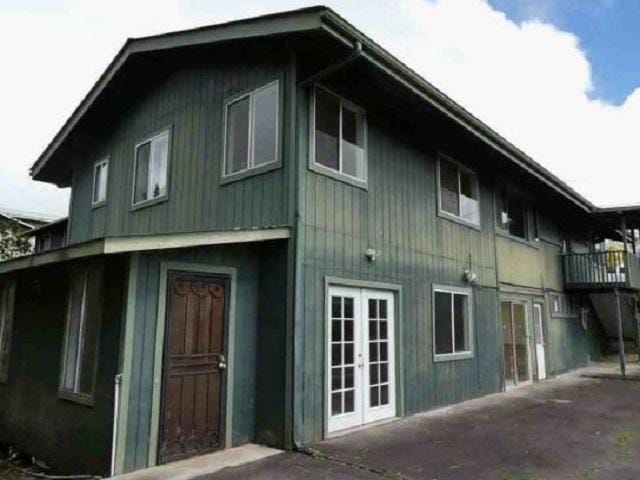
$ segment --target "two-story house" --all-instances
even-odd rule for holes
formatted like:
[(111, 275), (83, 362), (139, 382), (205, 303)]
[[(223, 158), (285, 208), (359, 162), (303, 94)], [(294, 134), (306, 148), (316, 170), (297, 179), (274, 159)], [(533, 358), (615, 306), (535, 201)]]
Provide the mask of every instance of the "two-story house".
[[(316, 7), (128, 41), (31, 169), (33, 179), (72, 188), (64, 246), (0, 265), (0, 441), (11, 443), (63, 470), (78, 473), (124, 472), (254, 441), (288, 449), (348, 431), (536, 381), (582, 365), (605, 352), (607, 335), (588, 295), (594, 286), (632, 290), (640, 281), (630, 269), (636, 258), (624, 251), (626, 273), (605, 264), (605, 278), (588, 282), (585, 275), (593, 270), (596, 244), (603, 238), (620, 239), (619, 218), (629, 219), (628, 229), (638, 228), (636, 212), (601, 211), (332, 11)], [(567, 290), (567, 271), (574, 281)]]

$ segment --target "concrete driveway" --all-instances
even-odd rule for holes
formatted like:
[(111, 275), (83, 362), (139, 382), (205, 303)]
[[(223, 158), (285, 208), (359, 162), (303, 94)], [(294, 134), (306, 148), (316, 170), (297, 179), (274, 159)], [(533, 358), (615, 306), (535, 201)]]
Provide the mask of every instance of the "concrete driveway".
[(202, 479), (228, 479), (372, 479), (387, 478), (433, 480), (465, 479), (484, 480), (603, 479), (619, 480), (640, 479), (640, 381), (625, 381), (613, 379), (583, 378), (581, 374), (602, 371), (602, 366), (566, 375), (514, 391), (482, 398), (308, 446), (315, 454), (284, 453), (242, 466), (226, 469)]

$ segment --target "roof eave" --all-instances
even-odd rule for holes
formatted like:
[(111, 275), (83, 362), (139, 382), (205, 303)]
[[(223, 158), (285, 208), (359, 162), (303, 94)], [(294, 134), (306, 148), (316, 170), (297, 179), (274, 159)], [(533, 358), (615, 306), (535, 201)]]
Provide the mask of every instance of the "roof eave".
[(210, 44), (224, 41), (317, 30), (321, 27), (320, 13), (326, 10), (326, 7), (311, 7), (292, 11), (239, 20), (217, 25), (134, 39), (128, 39), (90, 90), (30, 169), (30, 174), (34, 180), (48, 181), (41, 176), (44, 167), (97, 99), (108, 84), (132, 55), (202, 44)]

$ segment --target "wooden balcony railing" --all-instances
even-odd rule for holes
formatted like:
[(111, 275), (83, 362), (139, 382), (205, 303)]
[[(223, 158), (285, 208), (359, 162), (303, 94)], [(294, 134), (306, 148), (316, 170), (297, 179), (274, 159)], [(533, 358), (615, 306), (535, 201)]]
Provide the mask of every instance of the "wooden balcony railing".
[(640, 258), (624, 251), (607, 251), (603, 252), (572, 254), (563, 254), (563, 270), (565, 289), (592, 289), (615, 288), (625, 288), (640, 289)]

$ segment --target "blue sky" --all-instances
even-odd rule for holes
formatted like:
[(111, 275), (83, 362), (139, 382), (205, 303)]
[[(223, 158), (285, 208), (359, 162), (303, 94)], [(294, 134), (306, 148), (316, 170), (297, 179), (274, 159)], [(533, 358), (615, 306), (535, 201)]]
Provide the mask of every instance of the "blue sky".
[(640, 84), (640, 2), (634, 0), (488, 0), (493, 7), (505, 13), (509, 19), (519, 22), (535, 19), (550, 23), (562, 30), (569, 31), (577, 36), (592, 66), (593, 86), (591, 97), (605, 100), (610, 103), (619, 104)]

